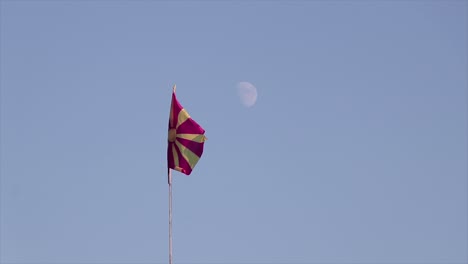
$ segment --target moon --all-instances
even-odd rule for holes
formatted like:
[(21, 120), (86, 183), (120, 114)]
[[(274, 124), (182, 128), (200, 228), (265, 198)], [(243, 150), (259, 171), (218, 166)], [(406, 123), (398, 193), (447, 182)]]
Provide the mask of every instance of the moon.
[(239, 82), (237, 85), (237, 89), (240, 100), (242, 104), (246, 107), (251, 107), (256, 103), (257, 97), (257, 90), (255, 86), (249, 82)]

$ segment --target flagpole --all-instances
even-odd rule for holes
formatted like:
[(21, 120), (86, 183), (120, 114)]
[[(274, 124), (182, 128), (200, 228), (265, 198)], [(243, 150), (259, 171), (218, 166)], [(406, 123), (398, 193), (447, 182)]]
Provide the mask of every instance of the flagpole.
[[(168, 173), (169, 197), (169, 264), (170, 264), (174, 263), (172, 261), (172, 171), (169, 167), (168, 169)], [(173, 89), (173, 93), (175, 93), (176, 89), (176, 85), (174, 83)], [(171, 114), (172, 112), (172, 100), (171, 102)]]
[(168, 177), (169, 195), (169, 264), (172, 264), (172, 180), (171, 169), (168, 169)]

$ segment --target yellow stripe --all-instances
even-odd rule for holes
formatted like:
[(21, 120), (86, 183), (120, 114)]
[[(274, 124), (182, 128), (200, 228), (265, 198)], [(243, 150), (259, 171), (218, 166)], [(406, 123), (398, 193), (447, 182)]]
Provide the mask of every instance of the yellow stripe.
[(206, 138), (203, 134), (176, 134), (177, 138), (180, 138), (196, 142), (201, 143), (205, 142)]
[(179, 112), (178, 119), (177, 128), (182, 124), (188, 119), (190, 118), (190, 116), (186, 110), (184, 109), (183, 109)]
[(174, 162), (175, 167), (178, 167), (179, 165), (179, 161), (177, 152), (175, 144), (172, 144), (172, 151)]
[(190, 167), (193, 169), (196, 163), (198, 162), (199, 158), (197, 155), (190, 150), (184, 146), (179, 142), (176, 140), (175, 144), (176, 144), (185, 160), (189, 163)]

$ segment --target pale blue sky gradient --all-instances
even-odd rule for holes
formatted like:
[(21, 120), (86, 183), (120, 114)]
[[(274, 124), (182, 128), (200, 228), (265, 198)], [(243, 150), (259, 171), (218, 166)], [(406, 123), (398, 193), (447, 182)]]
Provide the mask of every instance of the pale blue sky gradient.
[[(177, 97), (194, 119), (206, 129), (205, 153), (190, 177), (174, 172), (174, 263), (468, 263), (467, 98), (467, 1), (195, 1), (0, 1), (0, 9), (0, 141), (0, 263), (168, 263), (166, 147), (168, 114), (172, 84), (177, 84)], [(258, 89), (257, 105), (245, 109), (237, 97), (236, 84), (241, 81), (252, 82)]]

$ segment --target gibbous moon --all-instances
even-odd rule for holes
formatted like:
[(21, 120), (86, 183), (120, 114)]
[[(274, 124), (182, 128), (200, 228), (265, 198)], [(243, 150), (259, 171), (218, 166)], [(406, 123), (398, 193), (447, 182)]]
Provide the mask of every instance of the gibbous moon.
[(245, 107), (249, 107), (253, 106), (256, 102), (257, 98), (257, 90), (255, 86), (248, 82), (239, 82), (237, 85), (238, 94), (241, 102)]

